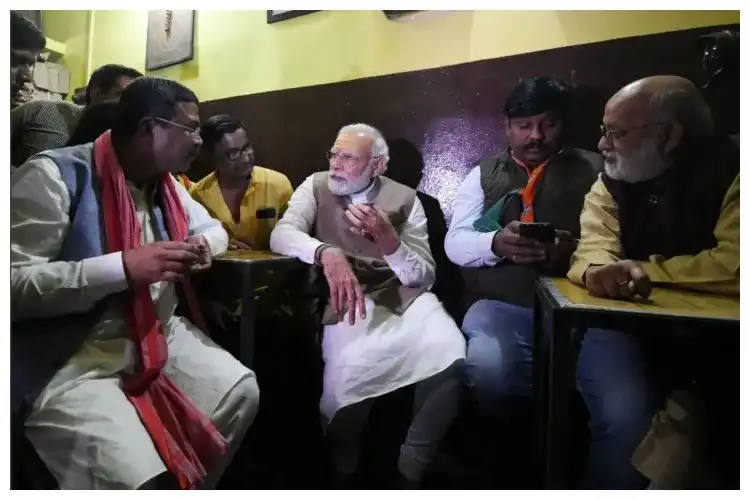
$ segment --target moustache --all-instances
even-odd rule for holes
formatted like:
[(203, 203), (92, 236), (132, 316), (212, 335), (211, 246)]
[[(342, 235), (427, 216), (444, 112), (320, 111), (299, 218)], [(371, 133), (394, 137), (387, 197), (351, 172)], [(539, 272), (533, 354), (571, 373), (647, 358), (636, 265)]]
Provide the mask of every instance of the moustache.
[(524, 147), (525, 150), (538, 149), (545, 149), (546, 147), (544, 143), (539, 141), (535, 141), (533, 142), (527, 143)]

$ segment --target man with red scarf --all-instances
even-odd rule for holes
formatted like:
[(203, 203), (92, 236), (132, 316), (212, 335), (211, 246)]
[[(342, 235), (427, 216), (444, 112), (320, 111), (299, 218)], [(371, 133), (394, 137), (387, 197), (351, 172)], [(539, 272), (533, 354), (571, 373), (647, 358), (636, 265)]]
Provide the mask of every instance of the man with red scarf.
[[(170, 174), (182, 171), (192, 162), (200, 147), (198, 99), (191, 91), (174, 81), (144, 77), (135, 80), (122, 94), (114, 127), (92, 143), (41, 153), (24, 164), (12, 178), (11, 227), (12, 375), (12, 412), (24, 422), (26, 436), (63, 489), (181, 488), (212, 487), (234, 454), (257, 412), (258, 389), (254, 374), (208, 338), (189, 278), (192, 272), (209, 267), (211, 258), (226, 251), (229, 236)], [(178, 292), (186, 299), (191, 319), (175, 315)]]

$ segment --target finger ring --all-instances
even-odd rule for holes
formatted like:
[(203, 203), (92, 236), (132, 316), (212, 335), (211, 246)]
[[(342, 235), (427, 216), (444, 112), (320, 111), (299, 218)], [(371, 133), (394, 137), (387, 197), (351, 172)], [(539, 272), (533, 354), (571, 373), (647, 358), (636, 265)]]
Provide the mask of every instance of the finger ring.
[(625, 281), (617, 283), (622, 286), (624, 286), (629, 285), (629, 281)]

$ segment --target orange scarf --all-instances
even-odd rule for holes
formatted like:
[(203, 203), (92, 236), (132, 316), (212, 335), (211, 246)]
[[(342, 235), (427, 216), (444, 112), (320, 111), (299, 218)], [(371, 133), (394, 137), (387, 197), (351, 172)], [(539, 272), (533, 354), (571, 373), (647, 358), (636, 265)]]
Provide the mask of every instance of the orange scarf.
[(180, 173), (175, 176), (182, 185), (186, 188), (184, 189), (189, 189), (194, 183), (191, 181), (187, 175), (183, 173)]
[[(133, 290), (128, 296), (124, 307), (126, 323), (133, 339), (138, 347), (139, 359), (137, 365), (141, 371), (123, 379), (123, 388), (129, 400), (135, 407), (156, 448), (169, 471), (175, 475), (182, 489), (193, 489), (200, 484), (207, 471), (226, 450), (227, 441), (213, 424), (163, 370), (168, 357), (168, 349), (162, 325), (157, 315), (147, 285)], [(141, 246), (141, 227), (136, 215), (136, 209), (112, 143), (111, 131), (107, 131), (94, 142), (94, 160), (96, 172), (101, 181), (101, 196), (108, 252), (128, 251)], [(187, 217), (168, 173), (159, 177), (156, 187), (169, 237), (173, 240), (184, 241), (188, 234)], [(201, 327), (203, 323), (194, 293), (189, 281), (185, 279), (182, 284), (196, 323)]]
[(548, 164), (556, 155), (556, 154), (537, 166), (533, 171), (524, 163), (511, 154), (513, 160), (525, 170), (528, 176), (528, 180), (526, 186), (520, 191), (522, 202), (522, 209), (520, 221), (524, 223), (531, 223), (535, 222), (534, 207), (533, 205), (537, 188), (545, 168)]

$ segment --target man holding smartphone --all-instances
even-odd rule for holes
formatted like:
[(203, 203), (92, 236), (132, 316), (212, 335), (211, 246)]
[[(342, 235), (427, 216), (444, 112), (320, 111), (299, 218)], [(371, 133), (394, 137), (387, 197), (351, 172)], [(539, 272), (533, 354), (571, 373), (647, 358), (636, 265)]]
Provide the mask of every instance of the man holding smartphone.
[[(532, 388), (533, 284), (539, 274), (565, 276), (580, 233), (580, 216), (586, 194), (603, 168), (603, 159), (594, 153), (565, 146), (565, 132), (570, 104), (570, 91), (564, 83), (550, 78), (538, 77), (523, 80), (509, 95), (505, 104), (505, 127), (509, 149), (484, 160), (468, 174), (457, 192), (452, 220), (445, 242), (446, 253), (453, 262), (462, 267), (471, 306), (464, 319), (462, 329), (468, 340), (466, 364), (468, 384), (485, 413), (499, 417), (514, 413), (513, 400), (531, 398)], [(645, 479), (630, 465), (630, 455), (645, 434), (652, 411), (641, 388), (643, 357), (633, 338), (618, 332), (589, 330), (582, 344), (578, 369), (579, 387), (590, 414), (591, 442), (585, 486), (595, 488), (637, 488), (645, 485)]]

